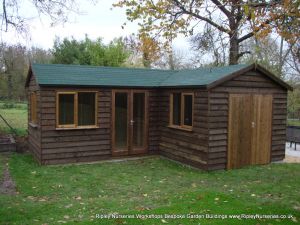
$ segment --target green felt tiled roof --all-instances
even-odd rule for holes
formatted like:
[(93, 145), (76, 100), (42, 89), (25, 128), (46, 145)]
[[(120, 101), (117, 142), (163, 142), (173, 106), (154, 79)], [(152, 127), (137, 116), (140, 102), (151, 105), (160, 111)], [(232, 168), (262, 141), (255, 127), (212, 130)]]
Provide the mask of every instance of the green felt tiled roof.
[(197, 86), (206, 86), (226, 76), (245, 68), (250, 65), (235, 65), (222, 67), (206, 68), (187, 70), (174, 70), (140, 69), (109, 67), (86, 66), (74, 65), (48, 64), (32, 64), (32, 70), (39, 85), (53, 85), (68, 86), (72, 85), (87, 86), (91, 86), (140, 87), (162, 87)]

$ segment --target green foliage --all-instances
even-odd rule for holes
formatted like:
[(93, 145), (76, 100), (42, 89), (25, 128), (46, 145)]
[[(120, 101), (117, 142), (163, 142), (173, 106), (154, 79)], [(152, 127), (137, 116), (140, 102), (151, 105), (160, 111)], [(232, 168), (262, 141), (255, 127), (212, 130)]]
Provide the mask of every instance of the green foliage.
[(289, 118), (296, 118), (300, 119), (300, 89), (299, 87), (295, 87), (293, 91), (288, 93), (288, 114)]
[(288, 125), (291, 126), (299, 126), (300, 128), (300, 119), (298, 120), (288, 120)]
[(38, 48), (31, 48), (29, 49), (19, 44), (17, 45), (9, 45), (5, 43), (1, 45), (0, 51), (1, 55), (3, 55), (0, 59), (0, 100), (4, 100), (25, 101), (26, 99), (25, 82), (30, 62), (49, 63), (51, 56), (49, 51)]
[(112, 40), (108, 45), (104, 44), (100, 38), (94, 41), (86, 36), (84, 40), (78, 41), (73, 38), (71, 39), (64, 38), (62, 41), (57, 38), (54, 43), (52, 51), (54, 57), (52, 61), (53, 63), (64, 64), (93, 65), (96, 66), (108, 66), (117, 67), (122, 65), (128, 57), (129, 55), (121, 38)]
[(164, 159), (154, 158), (112, 163), (104, 163), (77, 165), (39, 166), (30, 155), (13, 154), (9, 162), (9, 166), (11, 174), (16, 183), (18, 194), (14, 196), (0, 195), (0, 219), (5, 224), (64, 224), (164, 224), (218, 224), (297, 224), (290, 219), (269, 219), (265, 220), (253, 219), (164, 219), (147, 219), (143, 220), (135, 219), (96, 219), (94, 215), (111, 213), (128, 214), (215, 214), (292, 214), (299, 221), (300, 214), (299, 210), (300, 196), (300, 179), (294, 179), (299, 175), (300, 164), (274, 164), (263, 166), (256, 166), (230, 171), (205, 172), (187, 167)]
[(0, 109), (14, 109), (12, 108), (18, 109), (22, 109), (27, 110), (27, 103), (25, 102), (18, 102), (6, 101), (2, 101), (4, 102), (0, 102)]
[[(14, 129), (18, 136), (23, 136), (27, 135), (27, 116), (28, 118), (27, 104), (22, 103), (4, 102), (0, 102), (0, 113), (5, 119)], [(12, 132), (9, 127), (5, 124), (3, 120), (0, 117), (0, 133), (12, 133)]]

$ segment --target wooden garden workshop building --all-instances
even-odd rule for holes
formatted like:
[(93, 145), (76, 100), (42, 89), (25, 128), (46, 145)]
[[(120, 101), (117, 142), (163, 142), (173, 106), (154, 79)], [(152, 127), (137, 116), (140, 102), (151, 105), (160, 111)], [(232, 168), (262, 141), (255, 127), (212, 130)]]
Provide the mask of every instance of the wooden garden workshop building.
[(53, 164), (92, 161), (137, 155), (158, 154), (174, 160), (207, 170), (239, 168), (247, 165), (258, 164), (265, 164), (283, 159), (285, 155), (285, 145), (287, 106), (287, 91), (293, 88), (259, 65), (237, 65), (222, 67), (172, 71), (166, 70), (98, 67), (74, 65), (31, 64), (26, 83), (29, 100), (29, 145), (35, 157), (40, 164)]

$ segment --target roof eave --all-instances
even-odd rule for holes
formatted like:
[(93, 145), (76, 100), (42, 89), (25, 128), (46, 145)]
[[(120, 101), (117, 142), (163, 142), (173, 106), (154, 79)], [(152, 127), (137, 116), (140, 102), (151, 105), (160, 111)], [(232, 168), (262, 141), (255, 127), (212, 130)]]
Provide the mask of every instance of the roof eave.
[(68, 88), (72, 87), (83, 88), (112, 88), (119, 89), (117, 88), (123, 89), (127, 88), (138, 89), (171, 89), (196, 88), (207, 89), (207, 86), (205, 85), (193, 85), (167, 86), (141, 86), (119, 85), (81, 85), (63, 84), (39, 84), (40, 86), (45, 88), (49, 87)]
[(29, 85), (30, 80), (33, 72), (32, 73), (32, 68), (31, 63), (30, 63), (28, 71), (26, 78), (25, 84), (25, 88), (27, 88)]
[(281, 86), (287, 89), (288, 90), (293, 91), (293, 87), (276, 76), (268, 70), (263, 67), (262, 66), (258, 64), (253, 64), (255, 65), (255, 69), (259, 70), (260, 71), (266, 75), (271, 79), (277, 83)]

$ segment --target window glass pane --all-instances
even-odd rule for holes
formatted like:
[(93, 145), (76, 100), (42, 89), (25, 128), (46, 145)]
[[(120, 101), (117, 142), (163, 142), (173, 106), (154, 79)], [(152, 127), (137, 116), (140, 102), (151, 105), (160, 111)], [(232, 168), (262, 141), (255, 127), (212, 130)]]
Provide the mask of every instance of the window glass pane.
[(115, 93), (115, 147), (118, 149), (126, 148), (127, 146), (127, 129), (128, 120), (127, 97), (127, 93)]
[(184, 125), (192, 126), (192, 105), (193, 99), (192, 95), (184, 95)]
[(133, 147), (143, 147), (144, 145), (145, 125), (145, 93), (134, 93), (133, 96)]
[(74, 94), (59, 94), (59, 125), (75, 124), (74, 123)]
[(96, 124), (95, 119), (95, 101), (96, 93), (83, 92), (79, 92), (78, 95), (78, 124), (79, 126), (94, 125)]
[(173, 93), (173, 122), (172, 120), (173, 125), (180, 125), (181, 117), (180, 113), (181, 109), (181, 93)]

